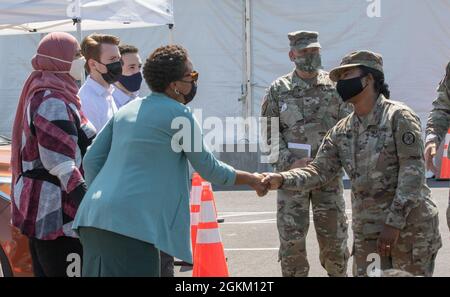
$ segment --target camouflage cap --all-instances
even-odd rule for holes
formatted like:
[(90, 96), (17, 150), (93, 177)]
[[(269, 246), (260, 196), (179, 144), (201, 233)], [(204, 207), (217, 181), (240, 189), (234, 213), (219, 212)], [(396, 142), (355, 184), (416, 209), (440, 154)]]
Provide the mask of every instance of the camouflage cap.
[(370, 51), (358, 51), (350, 53), (343, 58), (339, 67), (337, 67), (330, 71), (330, 76), (331, 80), (335, 81), (339, 80), (340, 74), (346, 69), (358, 66), (365, 66), (379, 71), (384, 73), (383, 68), (383, 60), (381, 55)]
[(301, 50), (301, 49), (310, 48), (321, 48), (321, 47), (318, 41), (318, 32), (306, 31), (295, 31), (297, 32), (292, 32), (288, 34), (288, 38), (290, 42), (290, 47), (293, 48)]

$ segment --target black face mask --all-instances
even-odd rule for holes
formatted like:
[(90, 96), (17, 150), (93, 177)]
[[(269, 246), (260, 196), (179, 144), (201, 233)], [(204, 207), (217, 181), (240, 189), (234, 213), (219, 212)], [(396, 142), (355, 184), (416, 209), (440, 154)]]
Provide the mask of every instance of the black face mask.
[(104, 73), (101, 74), (104, 80), (109, 84), (110, 84), (114, 83), (118, 81), (122, 74), (122, 63), (121, 61), (117, 61), (106, 65), (101, 63), (103, 65), (107, 67), (107, 73), (103, 74)]
[(196, 94), (197, 90), (197, 85), (195, 81), (192, 81), (191, 85), (191, 89), (189, 93), (187, 94), (183, 94), (185, 101), (185, 105), (192, 101), (194, 98)]
[(365, 88), (368, 85), (364, 86), (362, 84), (361, 79), (367, 75), (364, 75), (350, 79), (343, 80), (339, 80), (336, 87), (337, 91), (343, 100), (345, 102), (356, 96), (362, 92)]

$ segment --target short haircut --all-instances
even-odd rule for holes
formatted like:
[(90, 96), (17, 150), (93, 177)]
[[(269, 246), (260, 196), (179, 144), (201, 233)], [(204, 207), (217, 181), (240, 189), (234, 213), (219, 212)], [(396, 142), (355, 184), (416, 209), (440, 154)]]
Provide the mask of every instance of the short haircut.
[(138, 48), (132, 45), (124, 44), (120, 44), (119, 46), (119, 50), (121, 55), (132, 53), (137, 53), (139, 52)]
[(90, 74), (90, 69), (88, 64), (88, 60), (91, 59), (98, 61), (100, 60), (101, 50), (101, 44), (108, 44), (119, 45), (120, 39), (116, 36), (104, 34), (93, 33), (84, 38), (81, 44), (82, 55), (86, 58), (85, 69)]

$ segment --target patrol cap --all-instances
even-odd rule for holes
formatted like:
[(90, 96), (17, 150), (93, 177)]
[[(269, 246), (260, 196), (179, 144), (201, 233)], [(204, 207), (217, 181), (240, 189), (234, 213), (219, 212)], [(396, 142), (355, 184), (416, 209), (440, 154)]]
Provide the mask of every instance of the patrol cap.
[(299, 50), (307, 48), (321, 48), (320, 44), (318, 41), (318, 32), (308, 31), (295, 31), (297, 32), (292, 32), (288, 34), (288, 38), (290, 42), (290, 47)]
[(365, 66), (379, 71), (384, 74), (383, 67), (383, 60), (381, 55), (370, 51), (363, 50), (361, 51), (356, 51), (349, 54), (344, 57), (341, 62), (340, 66), (337, 67), (331, 70), (329, 75), (331, 80), (336, 81), (339, 79), (340, 75), (343, 71), (353, 67), (360, 66)]

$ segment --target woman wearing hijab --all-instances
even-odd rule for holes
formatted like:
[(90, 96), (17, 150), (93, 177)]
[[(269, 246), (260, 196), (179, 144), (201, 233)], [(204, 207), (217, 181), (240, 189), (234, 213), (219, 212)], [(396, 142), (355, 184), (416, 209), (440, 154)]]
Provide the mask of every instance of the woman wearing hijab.
[(11, 165), (13, 178), (12, 205), (12, 217), (13, 225), (29, 238), (29, 245), (33, 263), (33, 269), (36, 276), (66, 277), (70, 258), (76, 260), (81, 266), (82, 247), (78, 238), (72, 229), (72, 224), (79, 205), (86, 191), (81, 162), (85, 152), (95, 134), (95, 130), (82, 113), (76, 80), (80, 80), (83, 72), (84, 60), (80, 53), (80, 46), (75, 38), (67, 33), (56, 32), (47, 35), (40, 42), (36, 53), (31, 62), (34, 69), (26, 81), (20, 97), (13, 128)]

